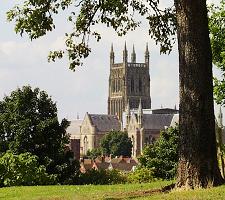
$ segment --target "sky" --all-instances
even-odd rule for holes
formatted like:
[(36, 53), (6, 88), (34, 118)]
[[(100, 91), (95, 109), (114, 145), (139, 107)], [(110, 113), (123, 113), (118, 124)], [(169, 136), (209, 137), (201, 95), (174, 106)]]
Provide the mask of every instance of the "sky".
[[(69, 70), (67, 60), (65, 59), (54, 62), (48, 63), (47, 58), (49, 50), (57, 50), (63, 47), (64, 33), (70, 30), (70, 24), (66, 23), (66, 12), (60, 15), (55, 19), (56, 29), (52, 32), (48, 33), (46, 36), (31, 42), (26, 35), (22, 37), (14, 32), (14, 24), (7, 22), (5, 12), (22, 0), (1, 0), (0, 3), (0, 90), (0, 100), (17, 88), (26, 85), (32, 86), (33, 88), (38, 87), (48, 93), (57, 104), (58, 110), (58, 115), (60, 119), (65, 118), (72, 120), (77, 118), (77, 114), (81, 119), (86, 112), (98, 114), (107, 112), (108, 85), (109, 69), (110, 71), (109, 61), (109, 57), (111, 42), (114, 45), (115, 57), (116, 62), (122, 62), (122, 52), (126, 40), (129, 56), (134, 43), (137, 56), (137, 62), (144, 62), (144, 55), (146, 43), (149, 45), (150, 57), (150, 67), (152, 108), (168, 107), (173, 108), (179, 104), (179, 93), (178, 89), (179, 85), (178, 74), (178, 59), (177, 44), (170, 55), (160, 55), (159, 50), (159, 46), (156, 46), (154, 41), (150, 39), (145, 23), (137, 30), (128, 33), (125, 37), (119, 37), (110, 29), (100, 26), (99, 29), (102, 34), (102, 40), (98, 42), (91, 41), (90, 45), (92, 49), (92, 53), (85, 61), (83, 66), (77, 68), (75, 72)], [(170, 4), (171, 2), (167, 0), (162, 0), (162, 5)], [(210, 2), (218, 3), (218, 0), (211, 0)], [(219, 107), (215, 107), (216, 113)]]

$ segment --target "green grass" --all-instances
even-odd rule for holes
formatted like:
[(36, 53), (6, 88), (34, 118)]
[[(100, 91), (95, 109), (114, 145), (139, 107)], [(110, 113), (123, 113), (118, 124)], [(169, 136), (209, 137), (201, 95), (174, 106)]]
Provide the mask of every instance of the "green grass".
[(0, 188), (0, 200), (116, 200), (121, 199), (148, 200), (209, 200), (213, 199), (218, 200), (225, 200), (225, 186), (216, 187), (211, 189), (201, 189), (192, 191), (176, 190), (172, 191), (168, 193), (162, 193), (156, 192), (150, 193), (146, 192), (153, 189), (159, 189), (164, 186), (169, 184), (172, 182), (160, 181), (147, 184), (136, 184), (114, 185), (95, 186), (91, 185), (81, 186), (47, 186), (25, 187), (20, 187)]
[(170, 192), (166, 194), (158, 194), (144, 197), (136, 198), (138, 200), (162, 200), (160, 199), (167, 200), (224, 200), (225, 198), (225, 185), (217, 187), (216, 187), (209, 189), (201, 189), (195, 190), (189, 191), (191, 190), (186, 191), (182, 190), (175, 190)]
[(160, 188), (171, 183), (167, 182), (158, 181), (153, 183), (145, 184), (135, 184), (113, 185), (101, 185), (93, 186), (95, 185), (72, 186), (48, 186), (18, 187), (0, 188), (0, 200), (58, 200), (92, 200), (111, 199), (115, 197), (124, 197), (128, 193), (135, 191), (141, 191), (151, 189)]

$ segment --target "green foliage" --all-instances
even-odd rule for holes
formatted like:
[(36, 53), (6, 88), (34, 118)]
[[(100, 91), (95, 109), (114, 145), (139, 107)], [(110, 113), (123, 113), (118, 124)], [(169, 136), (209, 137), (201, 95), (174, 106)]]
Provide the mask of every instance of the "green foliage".
[(118, 184), (125, 183), (126, 181), (126, 176), (121, 173), (120, 171), (116, 170), (107, 170), (99, 169), (101, 170), (90, 169), (92, 170), (87, 170), (87, 172), (82, 174), (80, 174), (79, 181), (78, 185), (79, 184), (83, 185), (86, 184), (101, 185)]
[[(72, 155), (68, 153), (65, 154), (65, 146), (69, 141), (69, 137), (66, 132), (66, 129), (70, 123), (64, 118), (61, 123), (58, 122), (56, 105), (47, 94), (47, 93), (36, 88), (34, 90), (29, 86), (25, 86), (21, 89), (18, 89), (12, 92), (10, 96), (6, 96), (0, 103), (0, 153), (4, 153), (9, 150), (16, 154), (28, 152), (38, 157), (38, 161), (40, 165), (45, 165), (48, 173), (51, 174), (59, 174), (59, 179), (61, 180), (60, 176), (64, 175), (64, 179), (69, 176), (65, 176), (64, 171), (67, 171), (66, 168), (71, 168), (75, 169), (75, 166), (70, 166), (73, 162), (71, 161)], [(71, 175), (75, 172), (71, 171)]]
[(5, 153), (1, 158), (0, 156), (0, 186), (11, 186), (32, 185), (46, 185), (55, 184), (56, 182), (56, 176), (54, 175), (49, 175), (46, 173), (46, 169), (44, 165), (39, 166), (38, 160), (37, 156), (35, 156), (29, 153), (25, 153), (17, 155), (14, 154), (10, 152)]
[(131, 156), (132, 146), (132, 142), (127, 133), (122, 132), (118, 131), (111, 131), (102, 138), (100, 142), (100, 146), (104, 155), (111, 155), (115, 157), (116, 156)]
[(107, 1), (85, 0), (58, 0), (50, 1), (40, 0), (36, 1), (32, 0), (27, 0), (22, 3), (22, 5), (16, 6), (6, 13), (8, 21), (15, 21), (15, 32), (22, 34), (27, 33), (30, 39), (35, 39), (45, 35), (48, 31), (52, 31), (55, 27), (54, 22), (54, 15), (67, 8), (72, 7), (74, 9), (69, 15), (67, 19), (72, 25), (72, 33), (66, 33), (65, 49), (58, 51), (52, 51), (49, 55), (49, 60), (55, 61), (56, 58), (62, 58), (66, 52), (70, 62), (70, 69), (75, 70), (76, 66), (82, 65), (82, 60), (88, 56), (91, 50), (88, 44), (90, 37), (92, 37), (98, 41), (101, 39), (100, 33), (96, 31), (98, 24), (103, 24), (108, 27), (112, 27), (119, 36), (125, 35), (129, 31), (136, 29), (140, 25), (140, 21), (136, 20), (136, 16), (140, 15), (149, 22), (149, 34), (156, 42), (160, 44), (160, 51), (163, 53), (170, 52), (176, 36), (176, 21), (174, 7), (162, 9), (159, 8), (159, 0), (140, 1), (138, 0), (111, 0)]
[(177, 166), (178, 160), (178, 136), (179, 132), (177, 127), (173, 128), (174, 127), (171, 127), (166, 130), (161, 132), (160, 134), (160, 138), (153, 144), (146, 146), (144, 150), (143, 151), (143, 155), (140, 156), (139, 161), (141, 165), (141, 167), (145, 167), (152, 170), (153, 171), (153, 175), (155, 178), (170, 179), (174, 178), (176, 173)]
[(156, 178), (154, 178), (152, 169), (151, 169), (144, 167), (140, 167), (136, 169), (135, 170), (135, 171), (128, 174), (127, 177), (128, 182), (133, 183), (148, 183), (156, 180), (154, 179)]
[(214, 96), (217, 104), (221, 104), (225, 105), (225, 44), (225, 25), (224, 27), (225, 21), (225, 1), (221, 0), (219, 6), (216, 6), (212, 4), (209, 8), (209, 23), (210, 35), (212, 51), (213, 64), (217, 66), (221, 71), (222, 72), (222, 76), (221, 80), (217, 78), (214, 78)]
[(102, 155), (102, 151), (101, 148), (95, 148), (91, 150), (88, 150), (86, 156), (91, 159), (93, 160), (94, 159)]

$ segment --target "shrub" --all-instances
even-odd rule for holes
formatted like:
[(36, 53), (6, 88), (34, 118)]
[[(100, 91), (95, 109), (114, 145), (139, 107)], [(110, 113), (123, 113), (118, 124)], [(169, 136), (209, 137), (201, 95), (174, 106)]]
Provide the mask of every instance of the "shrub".
[(131, 183), (145, 183), (155, 181), (155, 178), (154, 178), (152, 169), (149, 169), (145, 167), (140, 167), (142, 168), (138, 168), (133, 172), (129, 173), (127, 176), (127, 181)]
[(24, 153), (17, 155), (14, 154), (10, 152), (6, 153), (0, 157), (0, 184), (3, 188), (3, 186), (7, 186), (36, 185), (46, 185), (55, 184), (56, 182), (56, 176), (54, 175), (49, 175), (46, 173), (46, 169), (44, 165), (39, 166), (37, 160), (37, 156), (35, 156), (29, 153)]
[(79, 184), (88, 184), (99, 185), (112, 184), (116, 184), (125, 183), (126, 181), (126, 176), (122, 174), (122, 173), (117, 170), (104, 170), (102, 169), (98, 170), (90, 169), (92, 170), (87, 170), (87, 172), (83, 174), (80, 174), (79, 181), (78, 185)]

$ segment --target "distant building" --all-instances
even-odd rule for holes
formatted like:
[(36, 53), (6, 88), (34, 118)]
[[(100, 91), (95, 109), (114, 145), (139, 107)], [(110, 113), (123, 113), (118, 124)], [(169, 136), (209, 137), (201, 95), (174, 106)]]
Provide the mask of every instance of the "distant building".
[(107, 133), (113, 130), (118, 131), (122, 130), (121, 129), (121, 123), (118, 118), (117, 116), (110, 115), (96, 114), (92, 114), (86, 113), (86, 114), (83, 121), (81, 125), (80, 140), (81, 155), (86, 155), (87, 151), (99, 147), (100, 139)]

